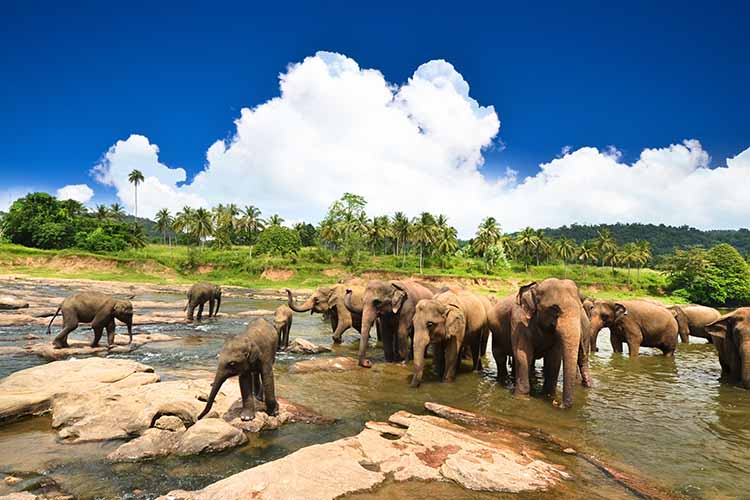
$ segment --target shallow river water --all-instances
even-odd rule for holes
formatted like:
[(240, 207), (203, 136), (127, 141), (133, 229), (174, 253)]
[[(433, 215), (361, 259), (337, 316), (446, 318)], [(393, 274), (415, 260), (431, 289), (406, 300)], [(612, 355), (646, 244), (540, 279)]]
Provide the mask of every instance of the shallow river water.
[[(401, 409), (424, 414), (423, 402), (433, 401), (510, 420), (522, 426), (536, 426), (623, 468), (636, 473), (678, 496), (690, 498), (750, 498), (750, 391), (719, 383), (719, 364), (712, 346), (696, 339), (688, 346), (680, 345), (674, 359), (663, 357), (645, 348), (637, 361), (612, 353), (606, 331), (599, 336), (599, 352), (593, 355), (591, 370), (596, 387), (576, 390), (574, 409), (565, 411), (554, 408), (549, 400), (535, 394), (525, 400), (512, 397), (508, 385), (495, 382), (495, 364), (488, 355), (484, 373), (470, 373), (466, 365), (454, 384), (442, 384), (429, 374), (419, 390), (408, 388), (409, 368), (382, 363), (382, 351), (371, 346), (375, 367), (341, 373), (287, 374), (289, 364), (312, 356), (280, 353), (276, 365), (277, 394), (337, 419), (331, 426), (292, 424), (250, 439), (247, 445), (221, 454), (182, 458), (168, 458), (133, 464), (108, 464), (103, 457), (121, 443), (58, 444), (49, 417), (35, 417), (0, 426), (0, 473), (39, 473), (54, 479), (64, 491), (82, 498), (152, 498), (176, 488), (196, 489), (245, 469), (286, 455), (302, 447), (357, 434), (366, 420), (382, 420)], [(180, 341), (148, 344), (124, 356), (152, 366), (165, 380), (184, 376), (184, 369), (214, 369), (217, 353), (225, 337), (242, 331), (248, 320), (221, 318), (196, 325), (167, 325), (134, 328), (138, 331), (157, 331), (181, 337)], [(534, 498), (635, 498), (577, 457), (555, 454), (550, 459), (567, 467), (575, 478), (552, 492), (518, 495), (479, 494), (462, 490), (450, 484), (399, 483), (350, 498), (404, 498), (427, 497), (435, 499)], [(329, 346), (331, 326), (319, 317), (296, 313), (291, 335)], [(0, 356), (0, 377), (45, 362), (33, 356)], [(42, 326), (0, 328), (1, 345), (21, 345), (23, 335), (42, 332)], [(226, 298), (221, 310), (274, 309), (280, 302)], [(351, 329), (331, 355), (356, 355), (358, 334)], [(181, 300), (178, 296), (155, 295), (142, 300)], [(90, 329), (81, 328), (77, 336), (90, 338)]]

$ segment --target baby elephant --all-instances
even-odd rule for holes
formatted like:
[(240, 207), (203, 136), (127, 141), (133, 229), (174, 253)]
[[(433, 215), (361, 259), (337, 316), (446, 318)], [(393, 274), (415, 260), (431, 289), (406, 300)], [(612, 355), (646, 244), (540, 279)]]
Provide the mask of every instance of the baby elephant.
[[(209, 318), (218, 314), (221, 303), (222, 291), (220, 286), (205, 282), (201, 282), (193, 285), (187, 293), (187, 303), (184, 310), (187, 310), (187, 320), (193, 321), (193, 314), (196, 307), (198, 308), (197, 318), (199, 322), (202, 318), (204, 303), (209, 302)], [(214, 304), (216, 304), (216, 308), (214, 310)]]
[(211, 391), (204, 409), (197, 419), (203, 418), (209, 412), (222, 385), (229, 377), (238, 376), (242, 399), (241, 420), (246, 421), (254, 420), (255, 414), (255, 398), (265, 402), (267, 415), (278, 415), (278, 406), (275, 395), (273, 368), (277, 346), (277, 334), (273, 327), (264, 319), (255, 319), (249, 323), (244, 333), (230, 338), (226, 340), (219, 354), (219, 361)]
[(133, 310), (131, 300), (116, 299), (109, 295), (96, 292), (82, 292), (66, 298), (58, 309), (48, 325), (47, 334), (51, 334), (51, 325), (61, 310), (63, 317), (63, 328), (53, 341), (54, 348), (64, 348), (69, 347), (67, 340), (68, 335), (77, 328), (80, 322), (89, 322), (94, 332), (94, 337), (91, 347), (98, 347), (104, 328), (107, 329), (108, 348), (114, 347), (115, 331), (115, 318), (127, 324), (129, 339), (129, 345), (132, 341), (132, 330)]
[(292, 324), (293, 316), (293, 311), (286, 305), (281, 305), (276, 310), (274, 316), (274, 326), (278, 335), (278, 350), (286, 350), (289, 345), (289, 335)]

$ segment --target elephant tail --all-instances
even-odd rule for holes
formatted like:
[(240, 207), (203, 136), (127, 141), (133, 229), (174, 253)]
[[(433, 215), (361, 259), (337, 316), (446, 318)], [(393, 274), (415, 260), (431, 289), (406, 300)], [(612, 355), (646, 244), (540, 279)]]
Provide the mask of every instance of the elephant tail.
[(51, 326), (55, 319), (59, 313), (62, 307), (62, 304), (61, 307), (60, 305), (51, 319), (49, 323), (46, 331), (47, 335), (50, 335), (51, 333)]

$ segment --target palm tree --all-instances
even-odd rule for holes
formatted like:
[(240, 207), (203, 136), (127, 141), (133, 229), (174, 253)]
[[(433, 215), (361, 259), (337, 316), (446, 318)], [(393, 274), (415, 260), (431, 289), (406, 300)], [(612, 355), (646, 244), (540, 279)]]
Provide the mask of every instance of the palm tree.
[(601, 265), (605, 265), (605, 261), (612, 261), (612, 255), (617, 252), (617, 244), (611, 232), (607, 227), (597, 232), (599, 233), (595, 241)]
[(192, 213), (192, 230), (193, 236), (197, 238), (201, 243), (201, 247), (204, 247), (205, 243), (205, 239), (213, 234), (213, 225), (211, 213), (204, 208), (199, 208)]
[(635, 243), (637, 250), (637, 258), (636, 262), (637, 266), (637, 278), (640, 283), (640, 269), (647, 263), (652, 259), (651, 245), (648, 241), (644, 240), (640, 240)]
[(95, 213), (96, 218), (102, 220), (106, 219), (110, 216), (109, 210), (107, 206), (103, 204), (100, 204), (96, 206)]
[[(436, 226), (436, 233), (434, 243), (437, 251), (440, 255), (445, 256), (454, 254), (458, 250), (458, 246), (457, 232), (456, 228), (447, 225), (447, 220), (441, 220), (442, 215), (438, 219), (438, 223)], [(441, 267), (443, 264), (441, 260)]]
[(257, 234), (265, 228), (265, 222), (261, 217), (261, 212), (257, 207), (250, 205), (241, 210), (240, 213), (238, 223), (238, 228), (242, 231), (246, 233), (248, 241), (251, 245), (253, 243)]
[(280, 226), (284, 221), (285, 220), (278, 215), (279, 214), (274, 214), (269, 218), (267, 222), (269, 226)]
[(595, 243), (590, 241), (586, 241), (580, 246), (578, 254), (578, 259), (583, 262), (585, 267), (589, 262), (595, 262), (597, 259), (596, 247)]
[(564, 277), (568, 276), (567, 275), (567, 267), (566, 269), (567, 261), (575, 255), (577, 251), (577, 247), (575, 243), (572, 239), (561, 237), (554, 244), (555, 250), (558, 256), (562, 259), (563, 263), (564, 271)]
[(528, 272), (530, 260), (539, 242), (536, 232), (531, 227), (527, 227), (516, 236), (516, 244), (522, 257), (524, 262), (525, 270)]
[(192, 230), (194, 223), (194, 209), (188, 206), (184, 206), (182, 210), (176, 214), (173, 220), (172, 229), (177, 233), (184, 233), (192, 236), (193, 230)]
[(494, 217), (486, 217), (482, 222), (478, 228), (476, 236), (474, 240), (474, 247), (477, 254), (483, 255), (486, 250), (497, 243), (501, 239), (502, 234), (500, 226)]
[[(157, 229), (162, 232), (162, 237), (163, 243), (166, 243), (167, 235), (174, 221), (167, 208), (163, 208), (157, 212), (156, 217), (156, 221)], [(171, 246), (171, 237), (170, 235), (169, 245)]]
[(388, 239), (392, 234), (390, 223), (390, 218), (386, 215), (378, 216), (373, 218), (371, 229), (371, 234), (373, 246), (379, 242), (382, 242), (383, 246), (383, 254), (385, 255), (387, 251), (387, 243)]
[(413, 241), (419, 245), (419, 256), (420, 274), (423, 274), (423, 265), (424, 251), (426, 247), (433, 243), (435, 236), (435, 219), (429, 212), (423, 212), (419, 217), (414, 219), (412, 226), (411, 237)]
[[(403, 258), (405, 261), (406, 249), (406, 242), (409, 236), (410, 230), (410, 224), (409, 220), (404, 213), (399, 211), (394, 214), (393, 218), (392, 227), (394, 236), (396, 239), (396, 253), (397, 255), (400, 249), (403, 254)], [(400, 241), (400, 247), (398, 246)]]
[(112, 203), (109, 208), (109, 214), (112, 218), (120, 220), (124, 217), (125, 214), (123, 206), (118, 203)]
[(135, 216), (137, 219), (138, 215), (137, 189), (140, 183), (144, 181), (144, 176), (140, 170), (134, 169), (129, 173), (128, 179), (130, 183), (134, 184), (135, 202)]

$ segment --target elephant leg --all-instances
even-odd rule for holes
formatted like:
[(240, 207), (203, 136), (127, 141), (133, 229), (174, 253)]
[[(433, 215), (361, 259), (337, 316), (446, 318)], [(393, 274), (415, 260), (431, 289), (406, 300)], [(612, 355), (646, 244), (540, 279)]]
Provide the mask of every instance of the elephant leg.
[(562, 362), (562, 351), (561, 346), (555, 346), (546, 353), (543, 360), (543, 377), (544, 375), (543, 387), (544, 393), (551, 396), (555, 394), (561, 366)]
[(254, 392), (252, 375), (249, 373), (239, 374), (239, 382), (242, 400), (242, 408), (240, 416), (242, 421), (250, 421), (255, 419), (255, 404), (253, 392)]
[(397, 334), (387, 327), (383, 333), (383, 346), (385, 358), (386, 362), (393, 362), (395, 359), (394, 344), (396, 335)]
[(484, 357), (486, 355), (488, 343), (489, 341), (490, 333), (489, 329), (486, 329), (483, 333), (480, 342), (481, 342), (480, 351), (480, 356)]
[(291, 320), (285, 325), (284, 332), (284, 343), (285, 349), (288, 349), (289, 345), (289, 339), (291, 327)]
[(335, 344), (341, 344), (342, 340), (343, 333), (348, 329), (348, 326), (339, 321), (335, 327), (333, 332), (332, 339)]
[(407, 361), (409, 357), (410, 344), (409, 327), (411, 326), (404, 321), (399, 321), (396, 340), (397, 342), (397, 351), (398, 359), (395, 361)]
[(269, 362), (268, 366), (264, 366), (261, 374), (264, 397), (266, 408), (266, 413), (271, 416), (278, 415), (278, 404), (275, 395), (275, 385), (272, 365)]
[(581, 377), (583, 386), (589, 388), (593, 386), (593, 384), (589, 369), (589, 349), (585, 349), (583, 345), (579, 346), (578, 363), (579, 370)]
[(65, 348), (69, 347), (67, 340), (68, 335), (79, 326), (77, 315), (74, 313), (68, 315), (67, 317), (63, 313), (63, 328), (56, 336), (53, 340), (53, 346), (56, 348)]
[(460, 362), (460, 356), (458, 344), (455, 338), (453, 338), (446, 343), (444, 360), (445, 364), (445, 371), (442, 380), (445, 382), (453, 382), (455, 379), (457, 368)]
[[(482, 349), (483, 338), (487, 335), (484, 332), (476, 336), (470, 347), (472, 356), (473, 366), (473, 371), (481, 371), (483, 368), (481, 357), (483, 356)], [(486, 350), (486, 344), (485, 347)]]
[(204, 303), (200, 303), (198, 306), (197, 320), (200, 321), (202, 320), (202, 316), (204, 308)]
[(264, 401), (264, 397), (263, 384), (260, 375), (257, 371), (251, 374), (251, 378), (253, 387), (253, 394), (255, 398), (260, 401)]
[(382, 341), (382, 334), (380, 322), (377, 319), (375, 322), (376, 333), (377, 337), (377, 341)]
[(529, 341), (525, 339), (520, 339), (514, 350), (515, 382), (515, 386), (514, 390), (515, 394), (524, 395), (530, 393), (530, 384), (529, 379), (530, 369), (533, 369), (534, 351)]
[(617, 335), (613, 333), (610, 333), (610, 340), (613, 351), (613, 352), (618, 353), (623, 353), (623, 340)]
[(94, 348), (99, 347), (99, 343), (101, 339), (103, 332), (103, 328), (101, 325), (93, 326), (92, 324), (92, 328), (94, 333), (94, 337), (91, 344), (90, 343), (90, 347)]
[(210, 318), (214, 316), (214, 307), (215, 301), (213, 298), (209, 300), (209, 312), (208, 317)]
[(114, 317), (107, 325), (106, 329), (107, 331), (107, 335), (108, 347), (113, 347), (115, 344), (115, 322)]
[(191, 302), (190, 302), (187, 309), (187, 320), (191, 322), (194, 320), (194, 313), (195, 305)]
[(442, 380), (445, 373), (445, 350), (446, 348), (445, 343), (440, 343), (438, 344), (433, 344), (433, 355), (434, 359), (433, 363), (435, 374)]
[(599, 350), (597, 345), (597, 341), (599, 332), (598, 332), (591, 334), (590, 352), (598, 352)]

